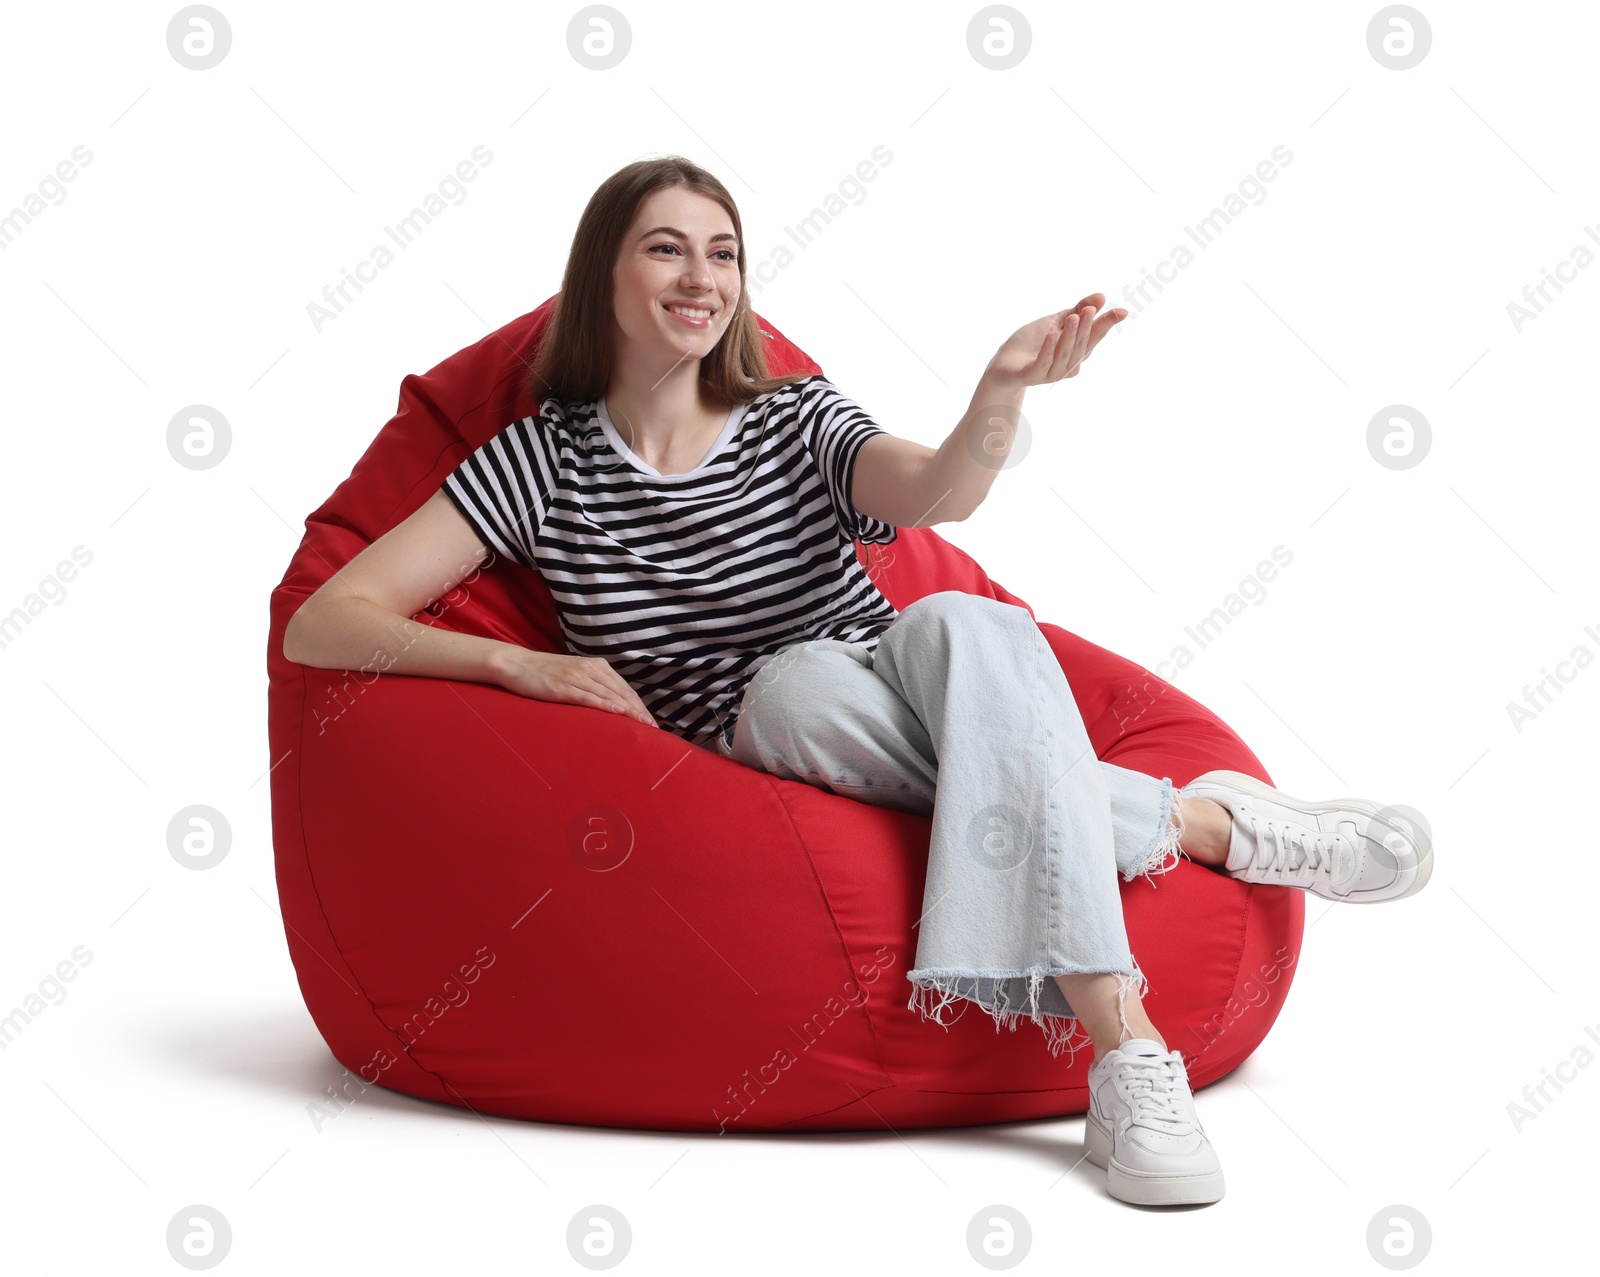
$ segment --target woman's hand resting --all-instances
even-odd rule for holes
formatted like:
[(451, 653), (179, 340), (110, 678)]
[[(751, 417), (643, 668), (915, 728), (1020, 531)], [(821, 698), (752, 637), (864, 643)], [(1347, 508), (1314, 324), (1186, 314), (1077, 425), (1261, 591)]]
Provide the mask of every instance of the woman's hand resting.
[(604, 658), (548, 653), (508, 645), (501, 656), (498, 682), (500, 686), (524, 696), (536, 699), (594, 707), (630, 716), (650, 726), (658, 726), (638, 695)]
[(1127, 316), (1127, 309), (1120, 308), (1099, 312), (1106, 299), (1103, 294), (1095, 293), (1081, 300), (1076, 307), (1040, 318), (1020, 329), (1004, 342), (990, 362), (985, 374), (987, 378), (1021, 388), (1048, 383), (1076, 375), (1082, 363), (1111, 328)]

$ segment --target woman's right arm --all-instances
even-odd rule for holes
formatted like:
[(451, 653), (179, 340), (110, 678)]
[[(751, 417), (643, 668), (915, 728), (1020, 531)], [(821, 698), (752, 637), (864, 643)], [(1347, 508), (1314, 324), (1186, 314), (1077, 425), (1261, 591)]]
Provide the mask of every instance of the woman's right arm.
[(590, 705), (654, 722), (636, 693), (605, 660), (538, 652), (498, 640), (433, 628), (410, 619), (477, 569), (490, 552), (442, 489), (405, 520), (363, 550), (301, 605), (287, 625), (282, 646), (285, 658), (302, 665), (343, 670), (369, 670), (486, 682), (535, 698)]

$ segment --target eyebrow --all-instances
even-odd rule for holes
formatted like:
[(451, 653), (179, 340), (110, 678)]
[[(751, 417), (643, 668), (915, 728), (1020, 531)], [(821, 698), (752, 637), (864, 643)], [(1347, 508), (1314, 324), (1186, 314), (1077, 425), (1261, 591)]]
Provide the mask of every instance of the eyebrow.
[[(639, 237), (641, 241), (659, 233), (666, 233), (688, 242), (690, 237), (681, 230), (668, 226), (659, 226), (650, 229)], [(736, 236), (730, 233), (720, 233), (711, 237), (708, 243), (716, 243), (724, 241), (738, 242)]]

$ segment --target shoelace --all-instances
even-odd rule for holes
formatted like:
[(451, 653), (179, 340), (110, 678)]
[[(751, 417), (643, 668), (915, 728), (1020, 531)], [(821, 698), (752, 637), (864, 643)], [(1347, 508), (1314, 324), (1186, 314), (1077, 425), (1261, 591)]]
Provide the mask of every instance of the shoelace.
[(1124, 1060), (1125, 1095), (1132, 1109), (1132, 1121), (1136, 1123), (1145, 1118), (1176, 1124), (1188, 1124), (1190, 1118), (1183, 1104), (1184, 1079), (1181, 1062), (1173, 1052), (1165, 1056), (1127, 1056)]
[[(1308, 828), (1281, 824), (1250, 813), (1247, 818), (1254, 840), (1254, 848), (1248, 868), (1281, 876), (1310, 874), (1331, 877), (1335, 866), (1335, 851), (1342, 844), (1348, 845), (1348, 840), (1341, 834), (1325, 835), (1313, 832)], [(1299, 861), (1290, 858), (1297, 851), (1299, 855)]]

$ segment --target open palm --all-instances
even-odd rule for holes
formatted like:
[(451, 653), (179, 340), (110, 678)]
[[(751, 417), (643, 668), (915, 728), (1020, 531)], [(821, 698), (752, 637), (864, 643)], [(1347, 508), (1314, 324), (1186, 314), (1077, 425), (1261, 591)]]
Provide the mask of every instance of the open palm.
[(1128, 312), (1121, 308), (1100, 312), (1106, 300), (1104, 294), (1096, 293), (1084, 298), (1074, 307), (1039, 318), (1020, 329), (1004, 342), (988, 365), (988, 374), (1023, 387), (1053, 382), (1076, 375), (1083, 362), (1114, 325), (1126, 317)]

